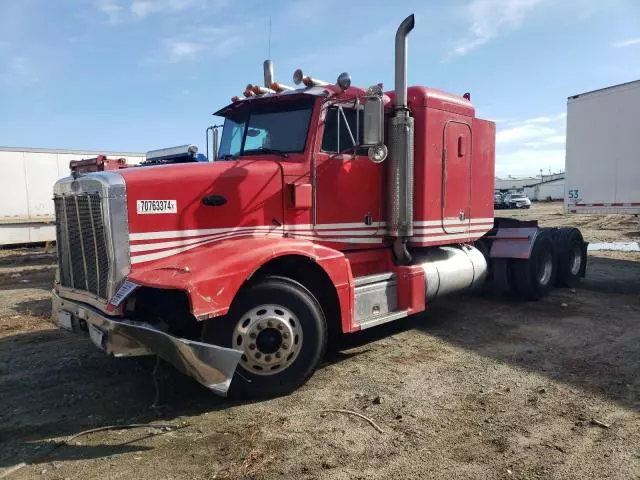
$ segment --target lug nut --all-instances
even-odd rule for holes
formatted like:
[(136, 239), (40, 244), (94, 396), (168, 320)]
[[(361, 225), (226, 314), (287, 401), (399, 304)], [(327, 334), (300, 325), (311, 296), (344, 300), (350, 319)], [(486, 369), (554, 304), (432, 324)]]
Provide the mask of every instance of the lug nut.
[(256, 330), (262, 330), (263, 328), (262, 324), (257, 324), (256, 328), (258, 329)]
[(268, 321), (267, 323), (268, 327), (273, 327), (273, 325), (272, 321)]
[(256, 346), (256, 345), (252, 343), (252, 344), (249, 345), (249, 349), (251, 350), (255, 350)]
[(283, 345), (282, 343), (282, 348), (284, 349), (288, 349), (288, 344), (284, 343)]
[(286, 332), (282, 334), (283, 339), (288, 339), (289, 337), (288, 332), (287, 334)]
[(252, 332), (249, 335), (249, 336), (251, 339), (255, 339), (257, 337), (256, 333)]
[(256, 359), (259, 359), (261, 356), (260, 352), (256, 352), (254, 356), (255, 356)]
[(278, 324), (277, 327), (278, 330), (282, 330), (283, 328), (282, 324)]
[(280, 352), (276, 352), (275, 354), (276, 358), (279, 358), (277, 359), (281, 358), (281, 354)]

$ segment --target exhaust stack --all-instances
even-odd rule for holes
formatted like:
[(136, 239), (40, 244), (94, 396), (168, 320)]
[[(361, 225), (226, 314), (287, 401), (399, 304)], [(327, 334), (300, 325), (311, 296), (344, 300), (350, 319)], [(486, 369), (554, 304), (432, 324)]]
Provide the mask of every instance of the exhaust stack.
[(264, 88), (270, 89), (274, 81), (274, 70), (273, 63), (270, 59), (266, 59), (263, 64), (264, 76)]
[(395, 104), (390, 122), (389, 137), (390, 149), (389, 156), (388, 195), (389, 203), (387, 207), (388, 217), (388, 231), (390, 236), (395, 237), (393, 249), (397, 262), (405, 265), (411, 263), (411, 257), (406, 247), (407, 238), (413, 236), (413, 200), (414, 178), (414, 120), (409, 114), (407, 99), (407, 37), (414, 27), (414, 15), (412, 14), (403, 21), (398, 28), (395, 40)]

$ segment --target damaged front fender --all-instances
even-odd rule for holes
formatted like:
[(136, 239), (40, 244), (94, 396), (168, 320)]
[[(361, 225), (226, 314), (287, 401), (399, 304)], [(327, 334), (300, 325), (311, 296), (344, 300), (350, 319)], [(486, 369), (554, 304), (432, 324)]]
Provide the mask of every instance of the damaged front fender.
[(195, 379), (214, 393), (221, 396), (226, 396), (242, 352), (219, 346), (176, 337), (145, 323), (110, 317), (93, 308), (81, 303), (63, 298), (54, 291), (52, 310), (53, 317), (60, 327), (79, 333), (83, 332), (88, 333), (93, 343), (110, 355), (118, 357), (123, 356), (156, 355), (170, 363), (179, 370)]

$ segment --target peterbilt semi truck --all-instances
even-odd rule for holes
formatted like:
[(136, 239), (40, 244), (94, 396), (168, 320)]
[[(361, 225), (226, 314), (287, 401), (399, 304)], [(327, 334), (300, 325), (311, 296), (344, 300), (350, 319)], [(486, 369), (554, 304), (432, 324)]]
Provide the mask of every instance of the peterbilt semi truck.
[(566, 171), (565, 190), (565, 212), (583, 214), (640, 214), (640, 159), (635, 138), (638, 131), (638, 117), (640, 113), (640, 80), (626, 83), (568, 97), (567, 103)]
[(333, 84), (296, 71), (293, 79), (298, 88), (274, 81), (271, 62), (264, 62), (264, 86), (249, 85), (243, 94), (215, 113), (225, 119), (215, 162), (168, 165), (87, 174), (61, 180), (54, 186), (59, 270), (53, 293), (53, 312), (61, 328), (87, 333), (93, 343), (113, 356), (158, 355), (221, 396), (233, 391), (243, 396), (281, 395), (296, 389), (312, 375), (329, 344), (337, 338), (422, 312), (438, 297), (491, 282), (499, 291), (533, 300), (543, 298), (555, 285), (575, 285), (585, 273), (586, 249), (579, 231), (572, 229), (541, 229), (535, 223), (493, 217), (495, 124), (476, 117), (469, 95), (460, 96), (421, 86), (406, 87), (407, 36), (414, 27), (413, 14), (400, 23), (395, 40), (395, 90), (385, 92), (380, 84), (367, 88), (352, 87), (350, 76), (343, 72)]

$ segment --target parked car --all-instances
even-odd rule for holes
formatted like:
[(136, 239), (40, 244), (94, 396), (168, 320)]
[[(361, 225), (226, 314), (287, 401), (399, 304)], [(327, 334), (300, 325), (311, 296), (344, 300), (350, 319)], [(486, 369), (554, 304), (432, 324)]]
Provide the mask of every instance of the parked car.
[(494, 195), (494, 209), (501, 209), (505, 207), (504, 200), (504, 195), (500, 192), (495, 192)]
[(524, 208), (528, 209), (531, 205), (531, 201), (525, 194), (515, 193), (511, 193), (504, 196), (503, 202), (507, 208)]

